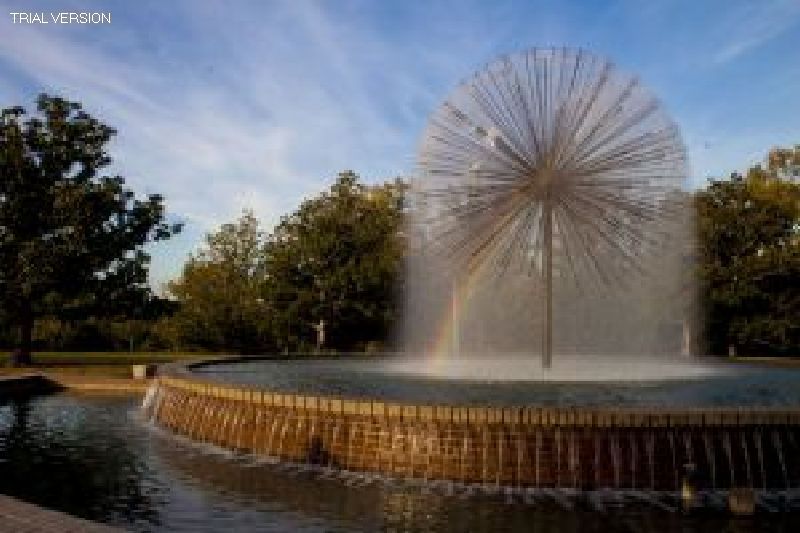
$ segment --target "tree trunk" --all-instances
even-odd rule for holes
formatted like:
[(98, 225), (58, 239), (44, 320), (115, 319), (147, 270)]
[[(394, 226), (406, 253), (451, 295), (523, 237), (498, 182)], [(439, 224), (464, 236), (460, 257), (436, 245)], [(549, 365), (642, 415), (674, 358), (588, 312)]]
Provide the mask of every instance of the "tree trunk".
[(11, 365), (17, 367), (30, 366), (32, 363), (32, 343), (33, 317), (28, 313), (23, 313), (20, 319), (19, 327), (20, 337), (20, 342), (18, 347), (12, 352), (11, 359)]

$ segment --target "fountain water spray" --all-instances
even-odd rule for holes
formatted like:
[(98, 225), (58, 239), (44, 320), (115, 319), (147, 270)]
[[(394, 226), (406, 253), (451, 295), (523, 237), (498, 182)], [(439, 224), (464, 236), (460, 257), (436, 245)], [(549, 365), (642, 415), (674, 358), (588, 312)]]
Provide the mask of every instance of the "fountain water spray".
[[(419, 156), (419, 177), (412, 191), (418, 248), (447, 264), (455, 281), (481, 271), (500, 277), (513, 268), (535, 275), (543, 286), (542, 325), (542, 367), (551, 367), (553, 347), (553, 278), (568, 279), (579, 285), (617, 286), (643, 270), (644, 259), (663, 243), (665, 220), (677, 213), (673, 201), (686, 175), (686, 155), (677, 126), (670, 120), (655, 97), (635, 78), (618, 71), (610, 61), (584, 51), (562, 48), (534, 49), (500, 58), (461, 84), (432, 116), (422, 139)], [(453, 289), (453, 331), (458, 331), (457, 289)]]

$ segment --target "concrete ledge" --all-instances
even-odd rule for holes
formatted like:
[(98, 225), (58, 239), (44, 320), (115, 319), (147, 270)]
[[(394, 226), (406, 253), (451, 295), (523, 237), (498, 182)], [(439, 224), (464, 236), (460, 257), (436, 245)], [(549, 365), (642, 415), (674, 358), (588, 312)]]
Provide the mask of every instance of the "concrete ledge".
[(94, 393), (145, 394), (152, 381), (151, 379), (135, 379), (92, 377), (57, 375), (50, 378), (62, 388), (68, 390), (81, 392)]
[(488, 407), (412, 404), (399, 404), (373, 400), (281, 393), (241, 386), (227, 385), (192, 377), (160, 376), (153, 381), (159, 386), (218, 399), (231, 400), (264, 407), (276, 407), (304, 413), (314, 412), (319, 414), (372, 416), (412, 421), (456, 422), (481, 425), (490, 424), (545, 427), (592, 427), (615, 428), (703, 427), (770, 426), (800, 425), (800, 408), (784, 407), (723, 407), (701, 408), (637, 407)]
[(119, 533), (123, 530), (75, 517), (56, 511), (50, 510), (6, 496), (0, 494), (0, 533), (16, 533), (20, 532), (33, 533)]
[(30, 374), (26, 375), (0, 377), (0, 401), (7, 399), (48, 393), (66, 390), (91, 393), (128, 394), (145, 394), (153, 379), (136, 379), (114, 378), (61, 374)]

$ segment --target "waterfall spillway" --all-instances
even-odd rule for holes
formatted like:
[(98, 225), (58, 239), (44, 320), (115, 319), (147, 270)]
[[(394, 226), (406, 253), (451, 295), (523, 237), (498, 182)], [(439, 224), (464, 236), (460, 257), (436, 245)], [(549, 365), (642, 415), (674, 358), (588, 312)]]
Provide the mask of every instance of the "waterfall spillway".
[(691, 465), (695, 487), (711, 490), (742, 486), (770, 490), (785, 490), (800, 486), (800, 450), (797, 445), (800, 428), (800, 410), (788, 409), (645, 410), (627, 409), (489, 408), (412, 405), (283, 394), (199, 383), (177, 378), (159, 378), (143, 401), (142, 410), (157, 423), (189, 437), (221, 447), (299, 463), (353, 471), (372, 471), (399, 477), (516, 488), (623, 489), (675, 491), (680, 488), (686, 465)]

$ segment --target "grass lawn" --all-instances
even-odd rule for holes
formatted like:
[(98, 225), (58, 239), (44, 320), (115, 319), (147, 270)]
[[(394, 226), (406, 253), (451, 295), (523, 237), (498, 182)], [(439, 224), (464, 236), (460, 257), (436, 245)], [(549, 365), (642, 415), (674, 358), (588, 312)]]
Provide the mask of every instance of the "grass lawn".
[(203, 354), (192, 353), (140, 352), (33, 352), (33, 359), (34, 363), (32, 367), (22, 368), (8, 368), (9, 351), (0, 352), (0, 375), (11, 375), (31, 372), (39, 370), (51, 373), (98, 377), (131, 377), (131, 365), (152, 363), (156, 364), (188, 359), (201, 358)]
[(793, 368), (800, 367), (800, 356), (791, 356), (771, 357), (769, 356), (757, 357), (738, 356), (728, 358), (727, 360), (735, 363), (782, 367), (789, 367)]

